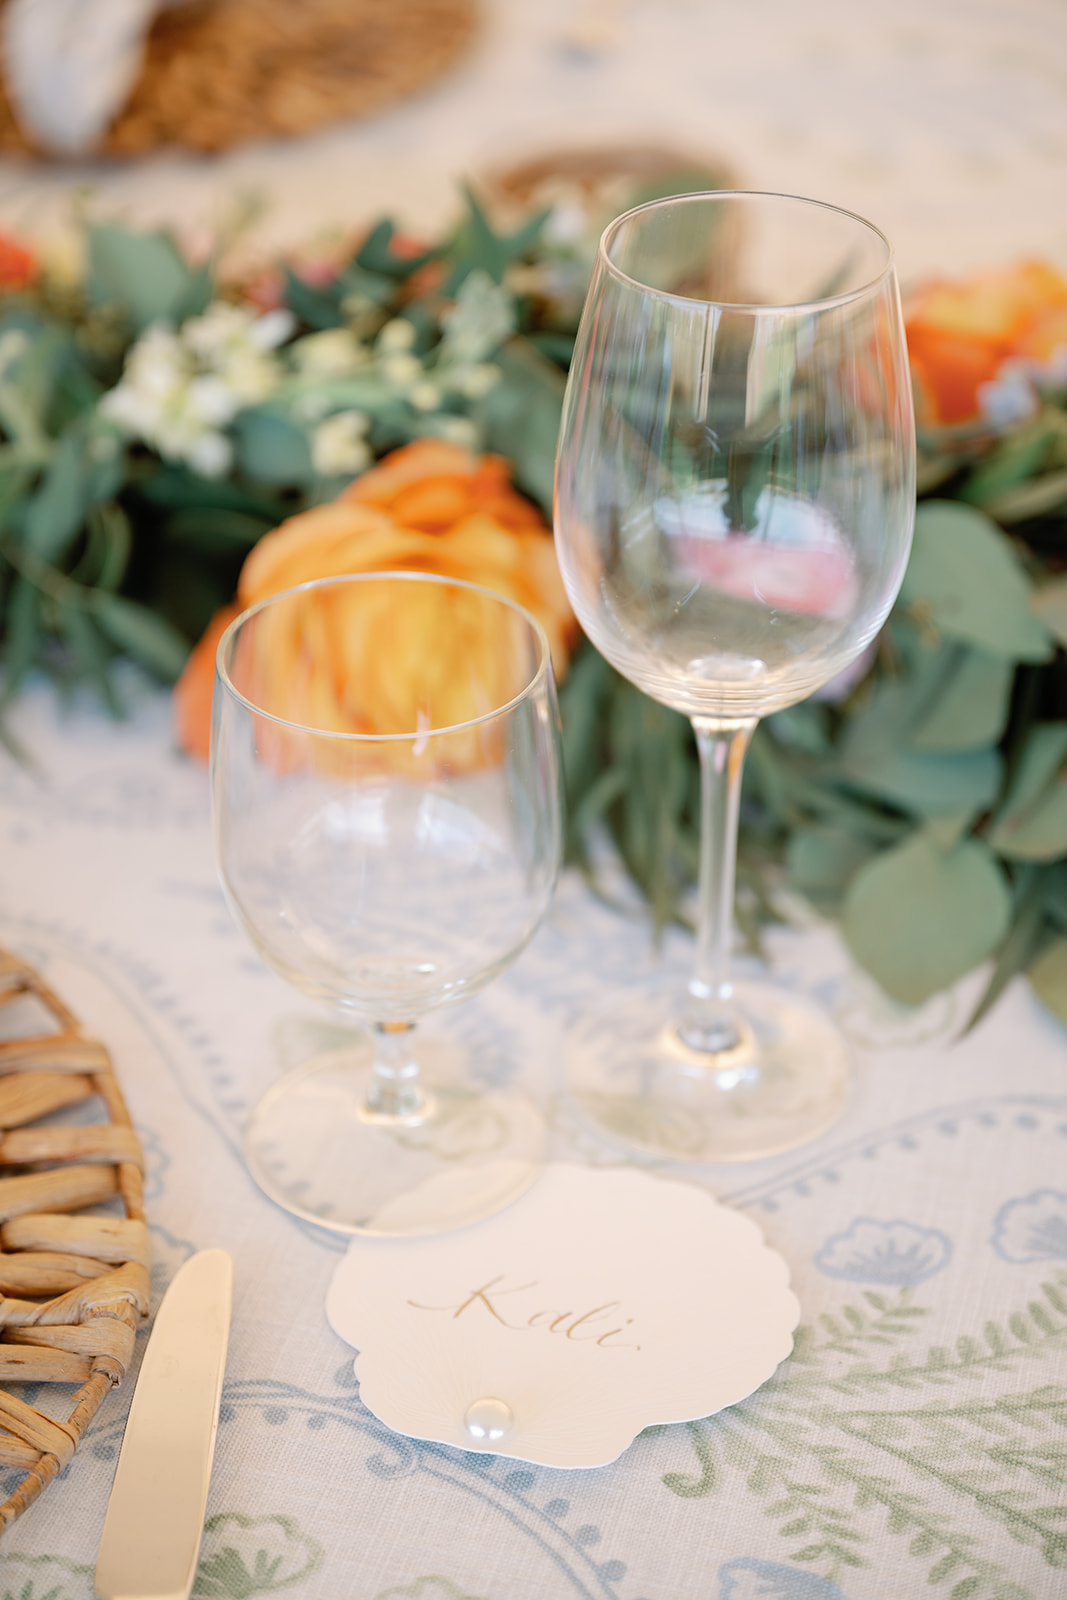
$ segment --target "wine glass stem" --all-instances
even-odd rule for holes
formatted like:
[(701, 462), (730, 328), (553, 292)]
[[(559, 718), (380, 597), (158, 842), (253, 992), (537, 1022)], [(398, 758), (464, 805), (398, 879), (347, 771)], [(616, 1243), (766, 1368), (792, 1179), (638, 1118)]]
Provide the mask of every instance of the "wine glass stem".
[(412, 1049), (413, 1022), (375, 1023), (373, 1028), (374, 1048), (373, 1077), (365, 1108), (370, 1120), (413, 1126), (421, 1124), (429, 1116), (429, 1098), (424, 1092), (419, 1081), (419, 1066)]
[(740, 1027), (732, 1004), (731, 955), (735, 874), (740, 799), (743, 762), (757, 719), (739, 721), (693, 717), (692, 722), (697, 742), (701, 774), (701, 840), (697, 953), (689, 989), (690, 1000), (677, 1030), (682, 1040), (690, 1049), (711, 1053), (727, 1052), (740, 1042)]

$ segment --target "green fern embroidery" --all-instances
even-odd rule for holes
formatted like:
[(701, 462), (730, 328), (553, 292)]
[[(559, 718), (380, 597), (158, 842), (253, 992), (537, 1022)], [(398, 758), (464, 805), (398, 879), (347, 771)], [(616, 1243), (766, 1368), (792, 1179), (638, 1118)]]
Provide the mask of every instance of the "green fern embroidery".
[[(663, 1483), (674, 1494), (692, 1499), (715, 1493), (731, 1473), (741, 1475), (793, 1546), (790, 1558), (817, 1566), (835, 1581), (849, 1568), (867, 1566), (857, 1513), (880, 1508), (888, 1533), (907, 1538), (910, 1555), (929, 1564), (928, 1583), (949, 1586), (946, 1600), (1030, 1600), (1030, 1592), (982, 1554), (978, 1538), (954, 1526), (950, 1513), (931, 1507), (927, 1490), (937, 1488), (939, 1507), (953, 1498), (979, 1511), (1055, 1569), (1067, 1566), (1067, 1388), (1051, 1385), (972, 1398), (946, 1393), (999, 1373), (1008, 1375), (1067, 1346), (1067, 1275), (1060, 1275), (1003, 1324), (988, 1320), (980, 1337), (960, 1336), (953, 1347), (933, 1345), (914, 1355), (906, 1346), (929, 1310), (914, 1304), (908, 1288), (890, 1296), (870, 1291), (857, 1303), (798, 1329), (792, 1357), (756, 1395), (711, 1418), (686, 1424), (698, 1471), (665, 1473)], [(898, 1397), (904, 1404), (881, 1409), (872, 1403)]]

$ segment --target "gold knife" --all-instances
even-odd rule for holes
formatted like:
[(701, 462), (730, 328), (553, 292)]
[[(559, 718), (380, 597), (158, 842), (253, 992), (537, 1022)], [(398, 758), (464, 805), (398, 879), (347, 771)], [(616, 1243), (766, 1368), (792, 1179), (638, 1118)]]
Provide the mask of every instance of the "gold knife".
[(143, 1360), (126, 1427), (100, 1545), (95, 1576), (96, 1594), (103, 1600), (188, 1600), (196, 1572), (214, 1450), (231, 1315), (233, 1263), (227, 1251), (212, 1249), (197, 1253), (180, 1268), (161, 1303)]

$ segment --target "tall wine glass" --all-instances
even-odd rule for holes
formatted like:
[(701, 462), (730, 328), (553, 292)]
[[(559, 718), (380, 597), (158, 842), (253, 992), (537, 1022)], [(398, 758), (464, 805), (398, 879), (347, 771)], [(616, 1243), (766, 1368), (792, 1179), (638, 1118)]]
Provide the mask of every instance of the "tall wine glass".
[(774, 194), (715, 192), (660, 200), (623, 214), (604, 233), (579, 332), (564, 404), (556, 482), (556, 540), (564, 581), (583, 628), (609, 662), (640, 689), (692, 718), (703, 777), (697, 961), (686, 995), (643, 995), (577, 1030), (569, 1066), (572, 1087), (586, 1110), (613, 1134), (644, 1149), (703, 1161), (767, 1156), (815, 1136), (844, 1105), (848, 1069), (844, 1043), (827, 1017), (794, 993), (730, 978), (730, 949), (739, 798), (744, 753), (759, 718), (809, 697), (863, 651), (887, 615), (904, 573), (914, 518), (914, 426), (904, 333), (891, 247), (876, 227), (830, 205)]
[(292, 1212), (341, 1232), (427, 1233), (473, 1220), (505, 1205), (534, 1178), (543, 1145), (543, 1122), (531, 1103), (515, 1091), (477, 1088), (434, 1042), (413, 1037), (417, 1019), (478, 990), (514, 960), (535, 931), (553, 893), (560, 861), (560, 794), (555, 697), (548, 646), (542, 627), (519, 606), (468, 583), (416, 573), (362, 575), (307, 584), (264, 601), (231, 623), (218, 648), (212, 739), (212, 770), (217, 857), (231, 911), (261, 956), (299, 990), (370, 1027), (359, 1044), (316, 1057), (278, 1081), (256, 1109), (245, 1142), (252, 1172), (265, 1191)]

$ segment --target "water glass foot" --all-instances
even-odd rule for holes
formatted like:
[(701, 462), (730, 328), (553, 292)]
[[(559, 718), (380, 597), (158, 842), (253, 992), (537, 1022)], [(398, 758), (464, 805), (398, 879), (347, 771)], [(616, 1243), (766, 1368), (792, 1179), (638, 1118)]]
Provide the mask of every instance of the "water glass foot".
[(373, 1081), (373, 1048), (370, 1041), (318, 1056), (281, 1078), (257, 1106), (246, 1134), (246, 1154), (253, 1177), (268, 1196), (291, 1213), (339, 1233), (396, 1236), (429, 1234), (461, 1226), (502, 1209), (532, 1184), (543, 1159), (545, 1128), (540, 1112), (522, 1093), (508, 1089), (479, 1089), (464, 1080), (446, 1045), (424, 1038), (415, 1047), (425, 1091), (424, 1114), (390, 1119), (364, 1111)]
[(583, 1114), (613, 1141), (656, 1157), (701, 1163), (736, 1162), (773, 1156), (816, 1138), (842, 1114), (847, 1098), (849, 1069), (846, 1043), (832, 1021), (816, 1005), (788, 991), (760, 983), (738, 983), (734, 990), (740, 1025), (738, 1041), (722, 1052), (704, 1052), (686, 1046), (677, 1028), (683, 1010), (677, 992), (641, 995), (581, 1023), (568, 1041), (567, 1084)]

